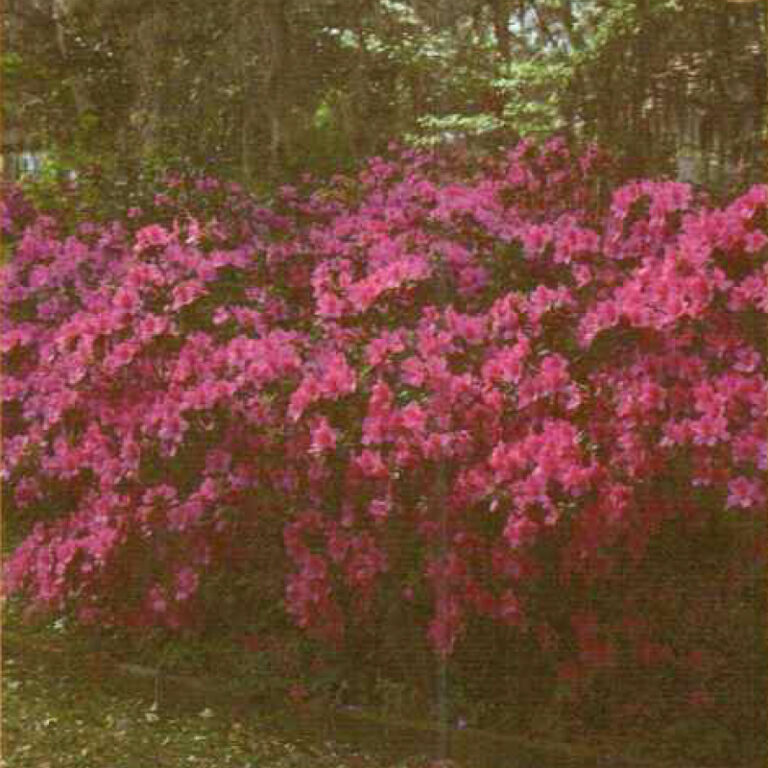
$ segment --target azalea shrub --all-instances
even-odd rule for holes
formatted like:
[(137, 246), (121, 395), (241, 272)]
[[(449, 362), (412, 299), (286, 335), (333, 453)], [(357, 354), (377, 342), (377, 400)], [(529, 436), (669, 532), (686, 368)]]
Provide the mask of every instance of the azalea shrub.
[(599, 720), (608, 700), (614, 717), (634, 718), (664, 702), (710, 711), (739, 700), (745, 717), (759, 631), (766, 457), (767, 186), (755, 186), (724, 207), (713, 209), (686, 184), (638, 179), (614, 189), (606, 206), (599, 201), (610, 166), (595, 148), (575, 158), (559, 140), (539, 147), (526, 143), (488, 158), (453, 152), (399, 150), (370, 160), (358, 175), (282, 188), (267, 207), (216, 180), (171, 177), (150, 203), (112, 221), (76, 222), (52, 212), (35, 216), (21, 199), (5, 197), (2, 227), (13, 256), (3, 271), (3, 472), (7, 523), (20, 540), (5, 568), (5, 592), (23, 594), (31, 611), (69, 612), (81, 623), (183, 632), (229, 632), (254, 649), (276, 627), (293, 626), (339, 653), (430, 682), (432, 653), (466, 679), (467, 694), (574, 702)]

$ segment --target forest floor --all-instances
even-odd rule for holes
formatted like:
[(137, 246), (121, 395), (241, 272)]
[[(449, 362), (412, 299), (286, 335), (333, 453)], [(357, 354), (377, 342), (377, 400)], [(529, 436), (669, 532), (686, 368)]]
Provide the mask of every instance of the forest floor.
[(130, 687), (122, 688), (119, 679), (99, 671), (102, 667), (91, 654), (72, 647), (67, 638), (49, 627), (28, 627), (5, 608), (2, 637), (2, 746), (0, 764), (3, 768), (242, 768), (420, 768), (430, 765), (426, 757), (393, 761), (385, 756), (333, 741), (287, 733), (283, 726), (292, 713), (287, 708), (242, 713), (207, 706), (156, 710), (151, 695)]
[(150, 701), (144, 696), (107, 689), (93, 674), (91, 665), (51, 646), (40, 651), (27, 646), (22, 654), (7, 652), (3, 653), (2, 768), (182, 768), (216, 768), (227, 766), (250, 768), (413, 768), (428, 765), (426, 759), (389, 762), (380, 756), (329, 741), (319, 742), (282, 735), (276, 726), (278, 714), (236, 718), (231, 713), (204, 708), (198, 712), (166, 713), (154, 711)]
[[(2, 744), (0, 768), (212, 768), (220, 766), (238, 768), (472, 768), (536, 768), (602, 766), (712, 765), (710, 749), (701, 762), (671, 758), (671, 754), (650, 757), (647, 744), (622, 743), (595, 755), (595, 745), (551, 745), (552, 751), (542, 762), (540, 743), (498, 744), (479, 761), (439, 761), (427, 756), (437, 754), (434, 735), (414, 721), (397, 725), (382, 738), (387, 726), (368, 716), (368, 735), (358, 728), (357, 738), (348, 737), (351, 731), (328, 724), (328, 712), (315, 713), (288, 703), (238, 707), (214, 700), (183, 696), (184, 706), (157, 705), (152, 679), (139, 680), (140, 686), (122, 681), (110, 659), (100, 659), (98, 653), (73, 645), (70, 638), (50, 625), (27, 625), (5, 605), (2, 638)], [(381, 732), (372, 737), (371, 729)]]

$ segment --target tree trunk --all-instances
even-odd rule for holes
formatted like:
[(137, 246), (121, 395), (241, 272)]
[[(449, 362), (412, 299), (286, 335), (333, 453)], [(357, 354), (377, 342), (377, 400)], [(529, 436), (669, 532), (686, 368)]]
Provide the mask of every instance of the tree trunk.
[(234, 0), (231, 5), (232, 21), (233, 27), (236, 31), (234, 37), (236, 42), (232, 51), (234, 67), (241, 91), (242, 105), (239, 128), (240, 153), (240, 180), (247, 186), (253, 179), (253, 156), (252, 149), (255, 113), (254, 105), (256, 101), (255, 84), (253, 77), (253, 72), (246, 64), (250, 54), (249, 45), (251, 39), (249, 32), (253, 19), (248, 17), (248, 10), (250, 6), (242, 0)]
[(280, 179), (284, 168), (289, 141), (288, 132), (288, 109), (290, 102), (290, 66), (291, 62), (290, 39), (286, 13), (287, 0), (264, 0), (262, 8), (269, 49), (269, 59), (265, 82), (265, 102), (270, 133), (268, 174), (274, 180)]
[(367, 124), (367, 102), (366, 73), (369, 66), (365, 35), (361, 20), (357, 26), (356, 32), (359, 48), (358, 57), (353, 78), (352, 91), (352, 109), (354, 123), (352, 133), (351, 151), (353, 157), (359, 157), (365, 155), (366, 147), (367, 133), (370, 128)]
[(134, 32), (133, 60), (132, 64), (135, 69), (138, 83), (138, 96), (131, 114), (131, 122), (138, 136), (137, 154), (139, 158), (146, 160), (156, 156), (159, 150), (162, 100), (159, 90), (158, 77), (162, 70), (160, 65), (163, 51), (163, 33), (167, 23), (166, 12), (157, 5), (139, 20)]
[(503, 61), (508, 62), (511, 54), (510, 47), (510, 32), (509, 27), (510, 9), (508, 4), (508, 0), (489, 0), (489, 4), (492, 10), (493, 22), (494, 30), (497, 42), (498, 52)]
[[(565, 125), (565, 130), (568, 140), (573, 141), (576, 137), (576, 119), (575, 104), (583, 100), (583, 96), (585, 92), (584, 81), (580, 73), (576, 72), (573, 78), (568, 91), (565, 95), (561, 109)], [(575, 34), (572, 0), (561, 0), (560, 9), (560, 17), (562, 21), (570, 48), (574, 53), (583, 49), (583, 42), (580, 35)]]
[[(66, 39), (67, 19), (74, 10), (73, 4), (67, 0), (54, 0), (52, 7), (52, 13), (56, 31), (57, 46), (63, 60), (67, 61), (70, 54)], [(87, 86), (81, 75), (76, 72), (69, 80), (78, 120), (89, 112), (93, 110), (93, 103), (88, 92)]]
[(631, 101), (629, 127), (629, 143), (633, 176), (644, 176), (648, 170), (649, 148), (650, 137), (644, 112), (644, 106), (648, 90), (648, 48), (649, 44), (648, 11), (647, 0), (636, 0), (637, 21), (638, 31), (635, 36), (634, 47), (635, 74), (630, 86), (631, 92)]

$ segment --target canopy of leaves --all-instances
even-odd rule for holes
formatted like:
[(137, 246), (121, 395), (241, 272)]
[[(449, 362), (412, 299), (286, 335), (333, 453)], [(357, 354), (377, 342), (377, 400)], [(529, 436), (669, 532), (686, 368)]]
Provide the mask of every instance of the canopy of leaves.
[(762, 164), (766, 72), (765, 4), (712, 3), (707, 0), (456, 0), (436, 3), (423, 0), (304, 0), (212, 3), (196, 0), (187, 3), (84, 0), (50, 3), (9, 0), (4, 18), (7, 141), (56, 148), (66, 165), (94, 162), (123, 170), (150, 162), (208, 169), (252, 183), (269, 184), (311, 171), (330, 173), (384, 147), (393, 137), (421, 145), (460, 138), (491, 146), (517, 136), (547, 136), (558, 130), (578, 141), (594, 139), (628, 159), (628, 174), (667, 172), (718, 188), (757, 180)]

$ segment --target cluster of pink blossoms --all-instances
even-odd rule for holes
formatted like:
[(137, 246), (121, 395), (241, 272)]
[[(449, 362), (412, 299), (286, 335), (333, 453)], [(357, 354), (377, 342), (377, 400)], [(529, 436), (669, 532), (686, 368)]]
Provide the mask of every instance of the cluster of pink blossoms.
[[(155, 200), (169, 226), (137, 210), (126, 221), (60, 233), (54, 220), (41, 216), (16, 233), (11, 263), (3, 269), (3, 474), (10, 513), (30, 530), (6, 565), (6, 590), (23, 591), (37, 608), (75, 609), (82, 620), (177, 627), (195, 625), (206, 614), (205, 585), (232, 576), (282, 593), (298, 626), (339, 643), (350, 625), (372, 621), (386, 586), (406, 596), (438, 652), (450, 654), (475, 615), (540, 636), (544, 648), (557, 648), (557, 631), (528, 605), (528, 585), (540, 575), (538, 544), (565, 537), (558, 564), (562, 580), (618, 578), (610, 551), (628, 551), (638, 564), (664, 520), (759, 514), (766, 468), (766, 360), (754, 328), (764, 326), (768, 302), (766, 218), (768, 187), (756, 186), (722, 210), (709, 210), (682, 183), (637, 181), (615, 191), (609, 211), (600, 212), (592, 191), (601, 166), (596, 151), (575, 162), (560, 142), (537, 150), (526, 144), (491, 160), (407, 152), (391, 159), (375, 158), (356, 179), (336, 179), (326, 188), (283, 189), (270, 212), (210, 181), (223, 207), (213, 219), (169, 194)], [(614, 665), (620, 636), (635, 645), (640, 658), (668, 660), (670, 650), (656, 652), (648, 634), (577, 613), (573, 625), (580, 656), (568, 666)]]

